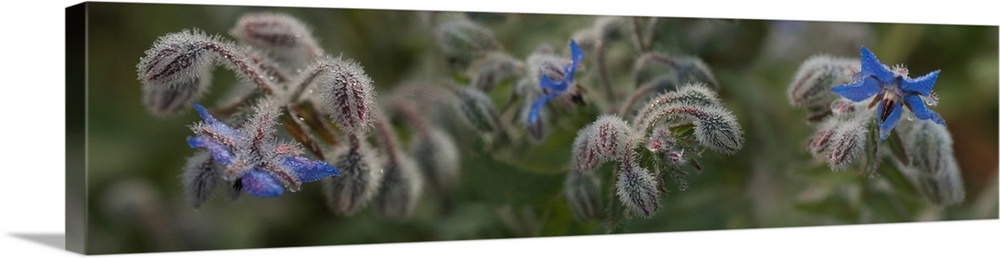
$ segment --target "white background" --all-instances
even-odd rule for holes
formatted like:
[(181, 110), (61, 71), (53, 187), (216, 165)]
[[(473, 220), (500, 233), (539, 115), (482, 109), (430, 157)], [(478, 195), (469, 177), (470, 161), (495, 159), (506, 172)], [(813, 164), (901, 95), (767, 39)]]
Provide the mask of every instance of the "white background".
[[(543, 255), (597, 257), (651, 256), (656, 257), (708, 256), (853, 257), (998, 257), (996, 248), (1000, 241), (1000, 220), (772, 229), (736, 230), (605, 236), (368, 245), (126, 255), (130, 257), (385, 257), (417, 256), (450, 257), (537, 257)], [(14, 0), (6, 2), (0, 13), (2, 20), (0, 59), (0, 107), (2, 111), (0, 141), (0, 197), (0, 257), (63, 257), (76, 255), (60, 249), (62, 243), (40, 243), (23, 236), (58, 236), (64, 233), (65, 155), (64, 8), (78, 3), (71, 1)], [(986, 6), (990, 1), (947, 1), (890, 3), (886, 1), (801, 1), (809, 3), (789, 4), (772, 1), (715, 1), (695, 0), (667, 4), (656, 1), (613, 0), (585, 4), (581, 1), (517, 0), (443, 2), (439, 0), (407, 1), (364, 0), (346, 4), (341, 1), (316, 1), (240, 0), (237, 4), (360, 8), (446, 10), (700, 17), (962, 24), (997, 25), (1000, 19), (995, 6)], [(225, 1), (176, 1), (180, 3), (232, 4)]]

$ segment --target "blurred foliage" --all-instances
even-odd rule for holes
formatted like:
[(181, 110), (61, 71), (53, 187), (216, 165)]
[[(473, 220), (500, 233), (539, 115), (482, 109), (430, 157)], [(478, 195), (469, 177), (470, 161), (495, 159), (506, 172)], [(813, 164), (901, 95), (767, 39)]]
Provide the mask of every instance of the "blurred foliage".
[[(703, 171), (689, 179), (690, 189), (671, 192), (662, 199), (660, 211), (650, 219), (635, 218), (622, 222), (619, 233), (627, 233), (915, 221), (996, 218), (998, 94), (997, 26), (967, 26), (657, 18), (652, 48), (658, 52), (699, 56), (712, 68), (721, 85), (720, 96), (745, 128), (746, 146), (734, 156), (702, 156)], [(224, 36), (242, 13), (263, 11), (287, 13), (309, 24), (328, 54), (354, 59), (364, 66), (381, 94), (408, 81), (450, 77), (433, 38), (434, 15), (462, 15), (492, 30), (504, 51), (521, 60), (542, 43), (562, 48), (574, 31), (591, 25), (595, 16), (473, 13), (465, 14), (400, 11), (97, 3), (88, 6), (88, 101), (87, 248), (91, 253), (110, 253), (297, 246), (597, 234), (606, 232), (602, 221), (575, 221), (561, 191), (573, 136), (578, 128), (594, 119), (599, 112), (586, 109), (551, 129), (544, 144), (526, 146), (524, 152), (508, 158), (493, 154), (475, 137), (456, 133), (462, 150), (462, 178), (451, 200), (425, 192), (412, 218), (400, 223), (376, 216), (370, 208), (350, 217), (337, 217), (327, 210), (318, 184), (304, 186), (303, 191), (271, 199), (244, 197), (230, 204), (221, 195), (195, 211), (184, 199), (179, 178), (185, 158), (193, 152), (182, 139), (191, 134), (186, 126), (198, 119), (192, 111), (172, 118), (155, 118), (143, 108), (134, 66), (143, 53), (161, 35), (193, 27)], [(784, 92), (801, 61), (817, 52), (856, 58), (861, 44), (876, 49), (882, 62), (907, 64), (914, 75), (942, 69), (936, 88), (942, 100), (935, 109), (947, 120), (968, 195), (963, 205), (936, 208), (910, 189), (899, 189), (885, 176), (867, 177), (851, 172), (834, 173), (820, 162), (813, 162), (804, 145), (812, 129), (803, 120), (804, 112), (788, 105)], [(609, 45), (608, 64), (612, 85), (632, 86), (629, 67), (637, 54), (626, 39)], [(235, 81), (233, 74), (217, 68), (214, 89), (206, 99), (210, 101)], [(599, 86), (595, 64), (587, 63), (579, 78), (586, 85)], [(601, 170), (603, 184), (612, 184), (609, 169)]]

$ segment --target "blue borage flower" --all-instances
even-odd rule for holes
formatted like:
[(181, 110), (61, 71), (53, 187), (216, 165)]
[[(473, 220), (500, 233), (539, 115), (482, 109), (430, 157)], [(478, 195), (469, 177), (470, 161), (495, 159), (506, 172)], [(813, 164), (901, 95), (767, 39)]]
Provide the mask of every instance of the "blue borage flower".
[(854, 82), (834, 87), (832, 91), (854, 102), (859, 102), (875, 96), (869, 104), (869, 108), (878, 105), (878, 119), (880, 126), (880, 139), (884, 141), (900, 119), (903, 105), (911, 110), (918, 119), (925, 120), (930, 120), (944, 126), (944, 121), (939, 114), (929, 109), (926, 105), (935, 105), (937, 101), (937, 96), (931, 92), (940, 70), (936, 70), (918, 78), (909, 78), (907, 68), (898, 66), (891, 69), (879, 61), (873, 53), (863, 46), (861, 52), (861, 72), (854, 77)]
[(570, 46), (572, 63), (564, 67), (563, 66), (564, 79), (558, 82), (555, 82), (546, 75), (544, 73), (540, 81), (540, 85), (543, 95), (535, 100), (532, 104), (527, 118), (529, 126), (537, 124), (542, 107), (548, 102), (554, 99), (567, 90), (574, 81), (574, 74), (577, 67), (584, 56), (583, 52), (575, 41), (571, 39)]
[(211, 116), (203, 106), (195, 103), (194, 108), (204, 121), (190, 126), (196, 135), (186, 139), (191, 149), (204, 148), (209, 151), (214, 161), (226, 166), (222, 176), (225, 180), (234, 182), (247, 193), (259, 197), (275, 197), (281, 195), (286, 187), (297, 192), (302, 182), (311, 182), (340, 174), (339, 170), (327, 162), (312, 160), (297, 154), (302, 153), (294, 144), (279, 142), (270, 134), (274, 131), (270, 129), (274, 114), (257, 115), (253, 118), (265, 121), (252, 121), (241, 129), (235, 129)]

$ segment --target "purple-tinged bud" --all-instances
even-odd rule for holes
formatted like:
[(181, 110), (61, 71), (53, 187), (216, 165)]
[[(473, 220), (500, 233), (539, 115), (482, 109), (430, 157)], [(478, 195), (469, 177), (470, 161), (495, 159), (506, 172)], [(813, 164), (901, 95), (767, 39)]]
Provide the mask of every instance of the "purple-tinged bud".
[(575, 218), (579, 221), (583, 221), (598, 218), (602, 215), (601, 201), (601, 183), (598, 177), (592, 171), (584, 171), (573, 169), (568, 173), (565, 181), (564, 190), (566, 197)]
[(830, 108), (831, 112), (835, 115), (841, 115), (850, 114), (858, 110), (856, 103), (845, 98), (839, 98), (830, 103)]
[(691, 122), (694, 126), (694, 134), (701, 145), (727, 155), (731, 155), (742, 148), (743, 143), (742, 130), (735, 117), (731, 112), (720, 106), (708, 106), (690, 105), (679, 103), (665, 105), (652, 112), (638, 125), (641, 132), (649, 132), (654, 125), (664, 119), (671, 121), (677, 120)]
[(670, 104), (676, 103), (695, 106), (720, 106), (721, 102), (715, 92), (703, 84), (699, 83), (687, 84), (681, 86), (675, 91), (671, 91), (663, 93), (655, 97), (645, 104), (642, 109), (638, 112), (634, 119), (635, 125), (639, 125), (647, 123), (649, 121), (642, 121), (652, 118), (651, 115), (664, 106)]
[(269, 76), (258, 63), (247, 50), (239, 50), (230, 42), (224, 42), (216, 36), (208, 36), (200, 31), (191, 31), (185, 30), (181, 32), (168, 34), (159, 38), (151, 48), (147, 50), (137, 65), (138, 80), (146, 87), (159, 87), (182, 84), (190, 86), (192, 82), (210, 72), (211, 68), (219, 64), (235, 72), (240, 79), (253, 83), (266, 94), (274, 94), (279, 88), (274, 85)]
[(834, 130), (830, 137), (827, 155), (828, 162), (830, 166), (835, 172), (843, 169), (857, 161), (861, 157), (863, 157), (868, 138), (867, 139), (868, 116), (860, 116), (840, 123)]
[(800, 107), (809, 107), (816, 110), (810, 111), (814, 113), (824, 113), (828, 111), (830, 102), (841, 97), (831, 91), (834, 86), (849, 83), (853, 80), (853, 76), (859, 71), (860, 61), (853, 59), (834, 58), (824, 55), (818, 55), (809, 58), (800, 66), (797, 72), (787, 90), (787, 96), (789, 101), (793, 106)]
[(957, 164), (952, 148), (953, 142), (946, 127), (928, 120), (914, 120), (907, 133), (904, 145), (911, 157), (912, 166), (916, 172), (925, 194), (934, 202), (943, 205), (955, 205), (964, 201), (965, 193), (960, 169)]
[(185, 30), (178, 33), (173, 33), (160, 37), (151, 48), (147, 50), (137, 65), (137, 70), (141, 83), (147, 87), (166, 87), (174, 85), (196, 86), (192, 82), (209, 72), (214, 65), (215, 54), (209, 49), (211, 44), (217, 44), (218, 38), (209, 36), (200, 31), (191, 31)]
[(825, 158), (831, 142), (831, 140), (834, 136), (835, 130), (840, 121), (835, 119), (829, 119), (820, 124), (817, 130), (809, 139), (808, 147), (814, 158)]
[(481, 131), (488, 132), (492, 132), (498, 129), (498, 112), (491, 98), (480, 89), (468, 87), (467, 88), (457, 89), (456, 93), (458, 96), (458, 107), (463, 119), (470, 125)]
[(660, 196), (656, 184), (656, 179), (650, 174), (648, 170), (633, 164), (630, 166), (623, 166), (619, 172), (616, 188), (616, 193), (624, 205), (632, 212), (642, 215), (647, 218), (651, 217), (655, 214), (659, 207), (659, 200)]
[(423, 178), (418, 170), (415, 162), (409, 157), (400, 153), (397, 157), (396, 162), (389, 162), (384, 167), (384, 177), (378, 194), (375, 198), (375, 207), (377, 212), (383, 216), (400, 221), (409, 218), (413, 212), (422, 191), (423, 185)]
[(488, 29), (473, 22), (465, 19), (453, 19), (441, 23), (436, 29), (436, 41), (438, 46), (453, 63), (463, 67), (487, 53), (502, 48), (493, 33)]
[(573, 169), (581, 171), (591, 171), (605, 161), (596, 152), (595, 145), (591, 144), (592, 138), (593, 125), (588, 125), (578, 130), (578, 131), (573, 143), (571, 161)]
[(230, 34), (241, 42), (259, 49), (263, 49), (280, 63), (289, 64), (293, 67), (298, 67), (323, 55), (322, 50), (316, 41), (311, 35), (311, 29), (296, 18), (284, 14), (270, 13), (254, 13), (244, 15), (240, 18), (234, 28), (230, 29)]
[(600, 116), (591, 126), (590, 134), (589, 149), (597, 156), (599, 161), (616, 160), (622, 159), (629, 150), (626, 149), (627, 141), (632, 140), (632, 135), (631, 128), (619, 117), (615, 115), (606, 114)]
[(319, 90), (324, 95), (326, 109), (332, 114), (332, 118), (337, 122), (341, 129), (349, 134), (366, 132), (372, 125), (372, 114), (374, 106), (375, 92), (372, 80), (358, 63), (352, 60), (345, 61), (342, 59), (329, 59), (330, 69), (323, 73), (319, 79)]
[(211, 69), (208, 69), (209, 72), (196, 77), (192, 80), (166, 86), (142, 85), (143, 97), (143, 101), (148, 111), (157, 116), (163, 117), (177, 114), (191, 106), (191, 103), (198, 101), (204, 95), (211, 83)]
[(372, 154), (377, 153), (356, 136), (349, 136), (351, 143), (347, 146), (341, 147), (334, 152), (334, 166), (341, 170), (341, 175), (337, 177), (331, 177), (325, 191), (327, 196), (329, 206), (335, 214), (346, 215), (352, 215), (365, 207), (371, 200), (377, 192), (382, 182), (384, 173), (377, 158)]
[(452, 191), (455, 187), (459, 178), (460, 169), (460, 154), (457, 146), (453, 138), (441, 129), (431, 128), (428, 137), (416, 136), (411, 151), (418, 162), (419, 167), (430, 179), (431, 183), (437, 190), (447, 193)]
[(649, 151), (654, 152), (668, 152), (679, 146), (677, 138), (673, 136), (669, 128), (661, 126), (654, 129), (650, 137), (646, 142), (646, 147)]
[(210, 197), (217, 183), (221, 180), (220, 167), (214, 163), (210, 154), (206, 151), (200, 151), (188, 159), (181, 177), (184, 190), (188, 200), (195, 209), (200, 208), (203, 203)]

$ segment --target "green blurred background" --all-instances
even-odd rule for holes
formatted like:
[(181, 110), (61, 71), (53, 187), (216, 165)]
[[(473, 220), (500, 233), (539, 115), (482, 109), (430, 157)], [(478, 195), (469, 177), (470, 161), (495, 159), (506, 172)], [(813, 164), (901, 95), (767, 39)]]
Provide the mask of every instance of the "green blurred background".
[[(711, 67), (721, 85), (720, 95), (727, 107), (735, 113), (745, 132), (746, 146), (731, 158), (709, 153), (700, 158), (705, 170), (689, 178), (690, 188), (663, 196), (661, 210), (651, 219), (629, 219), (621, 226), (622, 233), (848, 224), (890, 222), (997, 218), (998, 30), (993, 26), (917, 25), (660, 18), (655, 48), (662, 53), (698, 55)], [(318, 183), (306, 184), (302, 191), (271, 199), (243, 198), (231, 204), (220, 195), (196, 211), (186, 202), (179, 179), (186, 157), (193, 153), (183, 140), (191, 133), (186, 126), (198, 119), (191, 111), (171, 118), (158, 118), (145, 111), (135, 70), (136, 62), (160, 35), (197, 27), (211, 34), (225, 35), (243, 13), (260, 11), (288, 13), (310, 25), (326, 53), (356, 60), (365, 67), (381, 94), (410, 79), (451, 76), (441, 62), (429, 12), (398, 11), (99, 3), (88, 3), (88, 185), (87, 248), (90, 253), (111, 253), (349, 244), (595, 234), (605, 233), (601, 221), (575, 222), (562, 193), (564, 170), (541, 173), (495, 159), (472, 143), (460, 142), (463, 174), (450, 210), (426, 190), (412, 219), (401, 223), (382, 218), (368, 208), (348, 218), (329, 213)], [(817, 52), (856, 59), (861, 45), (869, 46), (885, 64), (905, 63), (914, 76), (941, 69), (935, 88), (942, 101), (934, 108), (948, 123), (967, 192), (965, 204), (944, 208), (931, 205), (919, 197), (892, 194), (891, 188), (877, 200), (858, 198), (860, 175), (852, 172), (832, 173), (824, 164), (813, 162), (804, 145), (813, 129), (802, 120), (806, 113), (789, 105), (784, 92), (801, 62)], [(540, 44), (548, 43), (561, 51), (574, 31), (590, 26), (596, 16), (517, 14), (461, 14), (492, 30), (505, 51), (521, 60)], [(555, 127), (544, 145), (525, 150), (528, 156), (558, 164), (567, 163), (575, 128)], [(628, 71), (634, 52), (625, 40), (610, 46), (608, 57), (613, 85), (631, 85)], [(231, 72), (216, 68), (214, 88), (204, 101), (211, 103), (236, 81)], [(599, 85), (591, 62), (580, 79), (585, 84)], [(917, 203), (900, 208), (895, 202)], [(612, 183), (604, 176), (604, 187)]]

